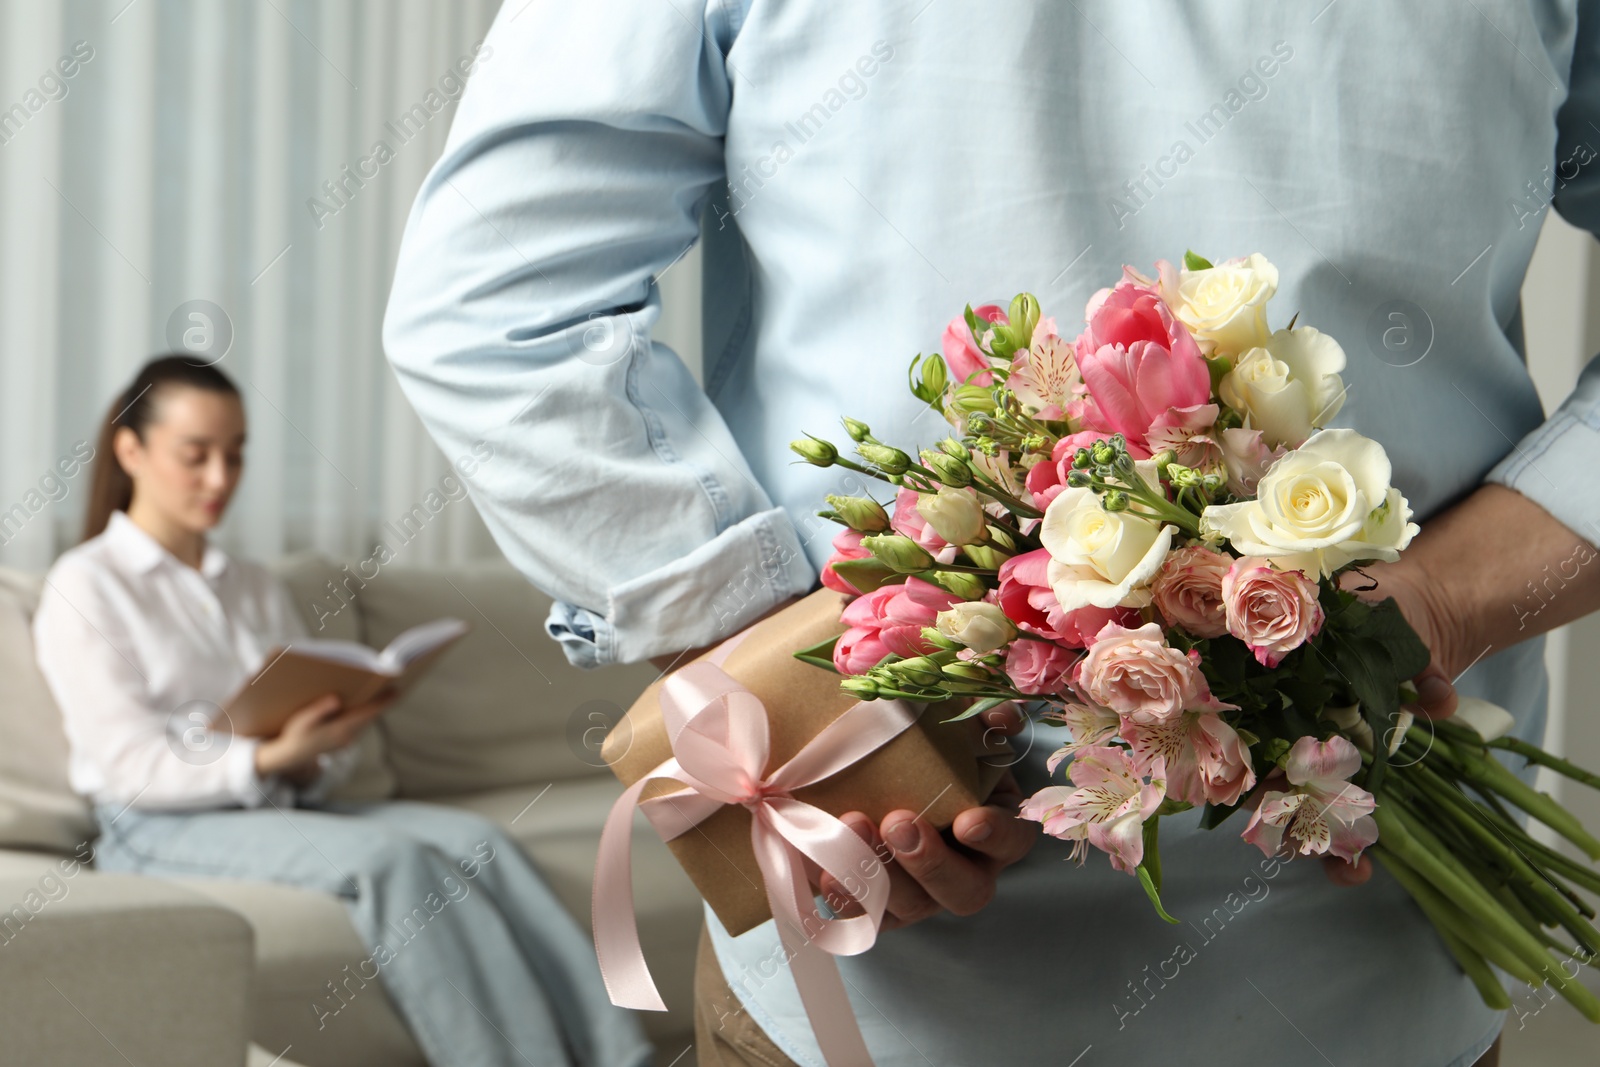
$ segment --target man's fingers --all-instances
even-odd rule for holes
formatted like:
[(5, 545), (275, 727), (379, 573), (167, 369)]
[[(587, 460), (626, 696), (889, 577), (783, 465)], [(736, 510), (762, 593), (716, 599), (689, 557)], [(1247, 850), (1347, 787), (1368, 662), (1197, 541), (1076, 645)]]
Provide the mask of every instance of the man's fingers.
[(1323, 857), (1323, 863), (1326, 875), (1334, 884), (1349, 887), (1357, 886), (1365, 883), (1371, 878), (1373, 871), (1373, 863), (1369, 856), (1363, 855), (1359, 857), (1357, 864), (1353, 866), (1340, 857), (1328, 855)]
[[(889, 878), (890, 889), (883, 929), (888, 930), (937, 914), (940, 908), (910, 874), (892, 861), (893, 851), (882, 839), (871, 819), (860, 812), (850, 812), (839, 817), (878, 855)], [(843, 918), (863, 914), (864, 909), (832, 876), (824, 872), (820, 877), (818, 887), (833, 910)]]
[(985, 726), (1007, 735), (1012, 735), (1020, 732), (1025, 724), (1026, 719), (1016, 701), (1008, 701), (980, 714), (978, 718)]
[[(897, 863), (930, 899), (936, 912), (939, 906), (958, 915), (969, 915), (981, 909), (992, 899), (996, 880), (989, 862), (964, 855), (953, 847), (923, 818), (901, 809), (886, 816), (880, 830)], [(897, 910), (896, 915), (912, 921), (926, 916), (913, 909), (909, 915)]]
[(1458, 695), (1450, 678), (1437, 666), (1431, 664), (1413, 680), (1418, 693), (1417, 703), (1409, 706), (1417, 709), (1418, 713), (1424, 717), (1434, 719), (1444, 719), (1454, 714), (1458, 705)]
[(953, 824), (954, 834), (958, 842), (995, 860), (1002, 867), (1015, 863), (1028, 854), (1040, 835), (1041, 823), (1018, 818), (1014, 811), (991, 805), (966, 810), (958, 814)]

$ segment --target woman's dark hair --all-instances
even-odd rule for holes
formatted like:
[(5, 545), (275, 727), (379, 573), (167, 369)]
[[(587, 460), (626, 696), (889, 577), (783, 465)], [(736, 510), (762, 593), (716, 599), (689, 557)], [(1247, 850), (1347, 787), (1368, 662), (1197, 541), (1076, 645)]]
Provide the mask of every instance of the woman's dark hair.
[(142, 443), (148, 428), (155, 420), (158, 399), (174, 388), (187, 387), (238, 396), (240, 392), (230, 378), (213, 365), (192, 363), (182, 355), (167, 355), (151, 359), (112, 403), (101, 426), (95, 454), (95, 466), (83, 537), (84, 541), (94, 537), (105, 529), (113, 511), (126, 509), (132, 501), (133, 484), (114, 454), (114, 441), (118, 428), (130, 428)]

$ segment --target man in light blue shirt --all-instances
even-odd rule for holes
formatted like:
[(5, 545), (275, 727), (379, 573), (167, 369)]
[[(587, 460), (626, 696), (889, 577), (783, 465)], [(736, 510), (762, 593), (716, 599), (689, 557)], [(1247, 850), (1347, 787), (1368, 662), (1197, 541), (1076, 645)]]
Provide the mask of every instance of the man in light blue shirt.
[[(448, 455), (483, 437), (509, 459), (474, 481), (473, 497), (507, 558), (558, 601), (546, 626), (573, 662), (587, 667), (644, 660), (711, 643), (814, 587), (835, 528), (812, 515), (826, 493), (861, 491), (848, 472), (795, 464), (786, 443), (855, 415), (886, 441), (932, 445), (947, 429), (905, 390), (905, 365), (963, 305), (1032, 290), (1069, 336), (1093, 290), (1189, 247), (1215, 260), (1259, 250), (1282, 271), (1274, 307), (1336, 336), (1348, 351), (1348, 399), (1337, 421), (1381, 441), (1425, 530), (1405, 561), (1373, 572), (1402, 604), (1459, 690), (1511, 708), (1523, 737), (1542, 737), (1547, 689), (1539, 634), (1593, 608), (1600, 585), (1585, 571), (1535, 616), (1513, 609), (1533, 581), (1600, 532), (1592, 459), (1600, 442), (1600, 365), (1547, 420), (1524, 365), (1518, 293), (1547, 205), (1592, 231), (1600, 225), (1600, 11), (1590, 2), (1429, 4), (1043, 3), (912, 0), (840, 8), (810, 0), (627, 0), (577, 5), (511, 0), (488, 37), (497, 60), (476, 76), (408, 222), (385, 328), (386, 351), (408, 396)], [(1267, 861), (1229, 825), (1208, 834), (1179, 816), (1162, 826), (1167, 906), (1185, 925), (1161, 924), (1134, 883), (1096, 856), (1079, 869), (1049, 840), (971, 891), (994, 900), (971, 915), (940, 911), (839, 962), (877, 1064), (1097, 1063), (1471, 1065), (1501, 1028), (1407, 896), (1381, 871), (1360, 889), (1334, 887), (1316, 864)], [(749, 1015), (795, 1063), (822, 1064), (807, 1024), (770, 923), (734, 940), (707, 913), (718, 962)], [(661, 311), (654, 283), (705, 233), (705, 389), (650, 332)], [(1016, 776), (1027, 792), (1044, 785), (1052, 735), (1019, 734)], [(960, 847), (936, 835), (897, 875), (909, 894)]]

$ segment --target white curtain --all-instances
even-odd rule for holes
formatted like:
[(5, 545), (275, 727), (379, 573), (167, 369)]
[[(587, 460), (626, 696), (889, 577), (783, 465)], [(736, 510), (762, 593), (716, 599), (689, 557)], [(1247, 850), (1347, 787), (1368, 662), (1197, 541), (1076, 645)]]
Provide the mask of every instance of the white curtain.
[[(87, 471), (61, 478), (58, 464), (93, 437), (112, 399), (146, 358), (171, 348), (169, 322), (199, 345), (212, 326), (212, 352), (231, 328), (231, 346), (217, 364), (240, 384), (250, 417), (246, 474), (218, 541), (229, 549), (263, 561), (309, 547), (343, 558), (364, 558), (382, 538), (407, 566), (499, 555), (467, 498), (450, 499), (449, 466), (406, 403), (381, 355), (380, 327), (398, 243), (413, 196), (444, 143), (461, 79), (500, 4), (493, 0), (0, 0), (0, 564), (39, 570), (78, 539), (89, 482)], [(697, 364), (698, 270), (680, 263), (665, 330)], [(389, 529), (421, 505), (428, 522), (402, 549)]]

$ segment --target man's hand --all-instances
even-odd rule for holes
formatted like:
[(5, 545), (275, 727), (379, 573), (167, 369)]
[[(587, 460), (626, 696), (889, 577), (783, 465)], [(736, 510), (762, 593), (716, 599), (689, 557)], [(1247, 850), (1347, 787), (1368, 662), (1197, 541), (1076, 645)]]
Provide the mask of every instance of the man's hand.
[[(1394, 597), (1405, 618), (1430, 650), (1431, 664), (1414, 679), (1419, 701), (1406, 709), (1423, 718), (1446, 718), (1457, 710), (1454, 681), (1486, 655), (1548, 631), (1600, 608), (1600, 571), (1593, 548), (1545, 510), (1516, 491), (1488, 483), (1461, 502), (1431, 518), (1398, 562), (1374, 564), (1343, 575), (1341, 586), (1372, 602)], [(1364, 855), (1355, 867), (1336, 857), (1325, 857), (1326, 872), (1335, 883), (1355, 886), (1370, 879), (1373, 862)]]
[[(957, 915), (971, 915), (986, 906), (994, 896), (998, 872), (1025, 857), (1039, 837), (1039, 824), (1016, 817), (1023, 796), (1013, 774), (1008, 769), (985, 805), (964, 810), (957, 815), (948, 834), (942, 834), (916, 812), (904, 809), (889, 812), (877, 826), (862, 812), (847, 812), (839, 817), (883, 860), (890, 879), (890, 893), (883, 927), (885, 931), (914, 923), (946, 910)], [(830, 875), (823, 874), (818, 888), (835, 912), (844, 916), (860, 914), (862, 909)], [(979, 716), (987, 726), (1013, 735), (1025, 725), (1017, 705), (1006, 703)]]

